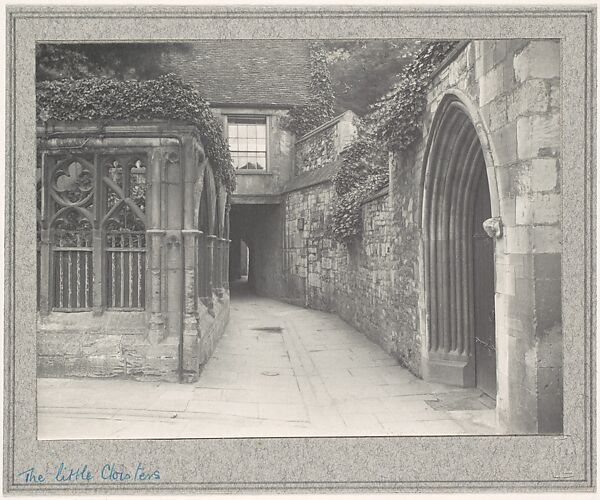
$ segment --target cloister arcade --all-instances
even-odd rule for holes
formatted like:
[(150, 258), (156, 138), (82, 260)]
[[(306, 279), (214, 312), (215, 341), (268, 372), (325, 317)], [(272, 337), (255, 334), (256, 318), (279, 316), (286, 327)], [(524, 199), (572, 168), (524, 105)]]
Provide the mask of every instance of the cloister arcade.
[[(218, 182), (195, 129), (191, 126), (159, 123), (101, 125), (90, 122), (46, 125), (38, 130), (37, 200), (39, 345), (40, 353), (38, 364), (41, 373), (68, 375), (156, 375), (179, 380), (196, 377), (226, 320), (228, 295), (228, 210), (227, 191)], [(71, 346), (66, 355), (59, 353), (58, 344)]]

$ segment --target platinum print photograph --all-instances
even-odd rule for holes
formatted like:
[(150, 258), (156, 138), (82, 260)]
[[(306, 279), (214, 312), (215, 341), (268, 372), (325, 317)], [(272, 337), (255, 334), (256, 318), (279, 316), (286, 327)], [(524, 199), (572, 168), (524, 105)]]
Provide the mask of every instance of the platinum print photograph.
[(592, 7), (369, 7), (35, 6), (7, 6), (4, 348), (4, 493), (31, 495), (193, 495), (217, 493), (435, 493), (594, 492), (596, 488), (595, 382), (596, 366), (596, 10)]
[(559, 39), (453, 39), (347, 38), (343, 39), (223, 39), (135, 43), (36, 43), (35, 52), (37, 223), (37, 313), (36, 332), (37, 440), (64, 440), (388, 436), (559, 435), (563, 433), (563, 314), (561, 303), (562, 205), (561, 46)]

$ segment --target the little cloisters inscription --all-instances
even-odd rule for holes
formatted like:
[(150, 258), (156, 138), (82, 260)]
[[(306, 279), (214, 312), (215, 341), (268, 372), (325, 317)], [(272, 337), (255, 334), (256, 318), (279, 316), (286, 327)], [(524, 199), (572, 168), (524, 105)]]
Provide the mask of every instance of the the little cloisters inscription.
[(149, 467), (141, 463), (130, 465), (111, 463), (107, 463), (97, 467), (91, 467), (86, 464), (76, 465), (72, 465), (61, 463), (58, 466), (41, 471), (31, 467), (16, 474), (18, 479), (23, 482), (28, 484), (39, 483), (76, 483), (97, 481), (126, 482), (161, 481), (160, 471), (154, 467)]

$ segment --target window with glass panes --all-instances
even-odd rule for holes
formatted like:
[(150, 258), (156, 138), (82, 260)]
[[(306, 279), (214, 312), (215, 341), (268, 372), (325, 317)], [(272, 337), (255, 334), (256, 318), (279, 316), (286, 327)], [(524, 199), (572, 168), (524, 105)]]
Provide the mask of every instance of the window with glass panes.
[(234, 166), (237, 170), (265, 170), (267, 153), (266, 148), (266, 117), (234, 117), (230, 116), (228, 119), (228, 132), (230, 149)]

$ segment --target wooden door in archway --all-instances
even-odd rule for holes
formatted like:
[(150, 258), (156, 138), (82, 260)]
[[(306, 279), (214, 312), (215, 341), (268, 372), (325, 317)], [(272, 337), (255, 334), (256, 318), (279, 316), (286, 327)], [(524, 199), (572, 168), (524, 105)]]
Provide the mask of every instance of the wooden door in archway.
[(496, 395), (496, 380), (494, 240), (487, 236), (482, 225), (492, 214), (492, 197), (488, 182), (485, 153), (475, 126), (466, 107), (456, 97), (447, 97), (438, 107), (426, 161), (426, 168), (423, 180), (423, 248), (425, 319), (428, 352), (424, 370), (426, 379), (469, 387), (477, 386), (492, 397)]
[(476, 190), (473, 214), (472, 236), (474, 317), (474, 328), (476, 379), (477, 387), (490, 396), (495, 398), (496, 392), (496, 363), (494, 277), (494, 242), (485, 232), (483, 228), (483, 222), (491, 216), (490, 196), (486, 172), (483, 168), (479, 177)]

